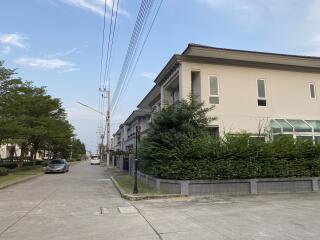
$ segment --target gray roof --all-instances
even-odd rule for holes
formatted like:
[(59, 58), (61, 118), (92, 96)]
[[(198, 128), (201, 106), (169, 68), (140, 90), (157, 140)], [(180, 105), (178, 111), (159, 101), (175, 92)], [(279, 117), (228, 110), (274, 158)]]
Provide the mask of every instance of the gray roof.
[(169, 61), (156, 78), (155, 81), (158, 85), (161, 83), (166, 75), (181, 62), (187, 62), (210, 63), (214, 64), (240, 66), (256, 68), (264, 68), (295, 71), (306, 72), (315, 72), (320, 73), (320, 57), (310, 56), (294, 55), (273, 53), (253, 51), (229, 49), (223, 48), (212, 47), (204, 45), (194, 44), (189, 44), (182, 54), (175, 54)]

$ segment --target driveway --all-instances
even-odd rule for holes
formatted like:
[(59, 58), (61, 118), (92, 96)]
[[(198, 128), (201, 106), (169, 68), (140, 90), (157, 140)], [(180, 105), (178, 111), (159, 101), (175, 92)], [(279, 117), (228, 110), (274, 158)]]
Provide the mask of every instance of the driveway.
[(70, 172), (66, 174), (50, 174), (0, 191), (0, 239), (13, 240), (73, 239), (77, 240), (124, 239), (134, 240), (173, 239), (194, 239), (198, 240), (207, 239), (241, 239), (245, 240), (254, 239), (282, 239), (299, 240), (320, 239), (320, 194), (287, 194), (255, 196), (230, 197), (186, 198), (179, 199), (153, 200), (130, 202), (122, 199), (114, 188), (107, 173), (99, 166), (91, 166), (85, 162), (70, 168)]

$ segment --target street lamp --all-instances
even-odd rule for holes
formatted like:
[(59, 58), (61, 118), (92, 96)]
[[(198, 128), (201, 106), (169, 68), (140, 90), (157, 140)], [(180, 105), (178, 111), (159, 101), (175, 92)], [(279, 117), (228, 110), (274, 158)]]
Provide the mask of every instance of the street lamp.
[(135, 156), (135, 161), (134, 159), (135, 164), (134, 167), (135, 165), (134, 176), (134, 183), (133, 194), (137, 194), (138, 192), (138, 183), (137, 179), (138, 163), (138, 143), (140, 139), (140, 133), (141, 127), (137, 125), (136, 127), (135, 142), (135, 149), (136, 147)]

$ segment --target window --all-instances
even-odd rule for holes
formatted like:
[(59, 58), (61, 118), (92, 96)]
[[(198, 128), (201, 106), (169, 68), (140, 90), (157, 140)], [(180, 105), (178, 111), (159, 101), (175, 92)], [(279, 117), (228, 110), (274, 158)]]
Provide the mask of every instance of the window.
[(258, 80), (257, 81), (257, 85), (258, 97), (257, 102), (258, 100), (258, 106), (267, 106), (266, 93), (265, 84), (265, 80), (260, 79)]
[(209, 76), (210, 92), (209, 99), (209, 103), (212, 104), (219, 104), (219, 89), (218, 80), (216, 76)]
[(315, 84), (313, 83), (309, 83), (310, 93), (310, 97), (313, 99), (317, 98), (316, 97), (316, 93)]
[(214, 138), (219, 138), (219, 127), (207, 127), (206, 129), (210, 136)]

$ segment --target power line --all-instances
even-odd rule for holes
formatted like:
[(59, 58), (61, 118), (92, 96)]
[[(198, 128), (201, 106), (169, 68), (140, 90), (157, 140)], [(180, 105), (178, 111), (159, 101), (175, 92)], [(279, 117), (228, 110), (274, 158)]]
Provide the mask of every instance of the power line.
[[(124, 89), (123, 92), (125, 93), (128, 86), (128, 84), (130, 80), (133, 76), (135, 70), (138, 62), (141, 56), (141, 55), (146, 43), (151, 31), (157, 17), (160, 9), (162, 5), (163, 1), (164, 0), (160, 0), (160, 2), (157, 8), (154, 16), (152, 20), (146, 35), (139, 53), (137, 58), (132, 69), (130, 76), (126, 84), (123, 88)], [(114, 109), (116, 109), (117, 105), (116, 105)], [(122, 92), (119, 94), (122, 95)]]
[(112, 102), (112, 111), (114, 111), (114, 107), (115, 107), (118, 101), (123, 90), (122, 90), (128, 76), (128, 74), (131, 70), (133, 62), (136, 56), (136, 54), (146, 22), (147, 22), (150, 11), (154, 2), (154, 0), (143, 0), (141, 3), (140, 7), (136, 21), (127, 51), (123, 65), (121, 71), (117, 84)]
[(151, 22), (148, 28), (147, 32), (144, 36), (144, 39), (140, 47), (140, 44), (143, 34), (145, 28), (149, 18), (150, 12), (154, 3), (154, 0), (146, 0), (141, 3), (135, 26), (133, 31), (127, 53), (121, 72), (112, 102), (112, 112), (115, 112), (119, 103), (121, 97), (124, 93), (133, 75), (142, 53), (151, 31), (157, 17), (162, 4), (164, 0), (159, 0), (159, 3), (156, 5)]
[(109, 62), (107, 66), (107, 74), (106, 76), (108, 80), (109, 78), (109, 85), (108, 87), (110, 92), (110, 78), (109, 74), (111, 66), (111, 61), (113, 46), (114, 39), (116, 26), (117, 22), (118, 10), (120, 0), (117, 1), (116, 11), (115, 20), (114, 22), (112, 35), (111, 46), (109, 61)]
[(104, 88), (106, 85), (106, 72), (109, 60), (109, 56), (111, 40), (110, 38), (111, 38), (113, 22), (114, 8), (114, 0), (112, 2), (112, 10), (110, 22), (109, 29), (108, 39), (107, 52), (105, 64), (104, 73)]
[[(111, 22), (109, 30), (108, 45), (108, 46), (106, 59), (104, 73), (104, 86), (106, 89), (106, 83), (108, 83), (108, 92), (109, 90), (108, 98), (110, 98), (110, 85), (111, 83), (109, 73), (110, 71), (111, 61), (113, 46), (115, 32), (117, 21), (117, 20), (119, 5), (120, 0), (117, 1), (115, 13), (115, 18), (114, 15), (114, 0), (113, 1), (112, 7)], [(107, 121), (111, 121), (109, 117), (106, 121), (105, 126), (103, 132), (103, 136), (105, 136), (105, 134), (107, 126)], [(110, 99), (107, 100), (110, 101)], [(110, 111), (109, 108), (108, 111)]]
[[(100, 112), (102, 110), (101, 99), (100, 89), (102, 88), (102, 73), (103, 65), (104, 55), (105, 37), (106, 19), (106, 15), (107, 7), (106, 0), (105, 0), (104, 5), (104, 11), (103, 24), (102, 37), (101, 54), (100, 66), (99, 83), (99, 108)], [(102, 125), (101, 117), (99, 117), (98, 125)]]

